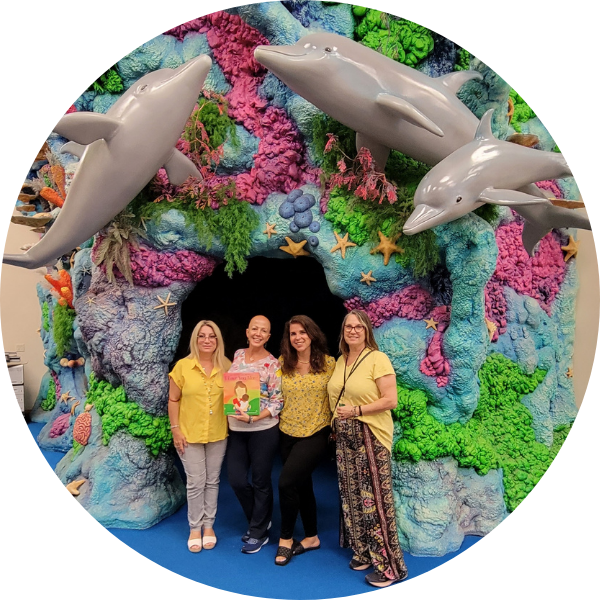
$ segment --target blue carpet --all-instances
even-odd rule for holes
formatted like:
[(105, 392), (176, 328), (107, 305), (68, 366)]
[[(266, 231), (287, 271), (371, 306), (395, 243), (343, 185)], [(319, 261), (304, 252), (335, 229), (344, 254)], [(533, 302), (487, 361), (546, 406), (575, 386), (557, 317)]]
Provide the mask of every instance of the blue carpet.
[[(319, 530), (321, 549), (295, 558), (285, 567), (277, 567), (274, 562), (280, 522), (276, 487), (271, 541), (259, 552), (252, 555), (242, 555), (240, 537), (246, 531), (246, 522), (241, 509), (228, 483), (227, 484), (226, 460), (222, 470), (218, 512), (215, 528), (219, 542), (214, 550), (193, 554), (188, 551), (186, 543), (188, 535), (187, 510), (185, 506), (172, 516), (147, 530), (108, 529), (113, 535), (139, 553), (158, 564), (176, 573), (195, 581), (231, 592), (270, 598), (303, 599), (310, 600), (347, 596), (375, 590), (364, 581), (364, 572), (354, 572), (347, 567), (352, 554), (349, 549), (341, 549), (338, 544), (338, 499), (337, 482), (334, 463), (330, 461), (323, 463), (314, 474), (314, 487), (319, 506)], [(465, 539), (459, 551), (442, 557), (414, 557), (405, 552), (405, 558), (411, 579), (444, 563), (476, 543), (480, 538), (470, 536)], [(53, 469), (62, 457), (61, 453), (40, 450)], [(36, 438), (43, 425), (31, 422), (29, 429)], [(281, 464), (276, 463), (272, 480), (277, 481)], [(294, 536), (301, 539), (303, 535), (300, 523)]]

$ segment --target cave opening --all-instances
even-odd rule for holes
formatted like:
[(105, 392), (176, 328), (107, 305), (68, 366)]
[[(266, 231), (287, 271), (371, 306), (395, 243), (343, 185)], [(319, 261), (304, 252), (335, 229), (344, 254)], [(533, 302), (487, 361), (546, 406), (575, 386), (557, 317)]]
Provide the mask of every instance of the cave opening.
[(212, 275), (199, 283), (183, 303), (181, 311), (182, 331), (173, 363), (189, 354), (189, 340), (194, 327), (202, 319), (212, 319), (221, 329), (224, 340), (226, 357), (232, 359), (236, 349), (248, 347), (245, 332), (251, 318), (258, 314), (265, 315), (271, 322), (271, 337), (265, 347), (278, 358), (285, 322), (295, 315), (304, 314), (312, 318), (326, 335), (330, 354), (337, 357), (340, 328), (346, 312), (342, 299), (330, 292), (323, 268), (317, 260), (311, 258), (283, 259), (257, 257), (249, 260), (245, 273), (235, 273), (231, 279), (226, 275), (223, 264), (217, 266)]

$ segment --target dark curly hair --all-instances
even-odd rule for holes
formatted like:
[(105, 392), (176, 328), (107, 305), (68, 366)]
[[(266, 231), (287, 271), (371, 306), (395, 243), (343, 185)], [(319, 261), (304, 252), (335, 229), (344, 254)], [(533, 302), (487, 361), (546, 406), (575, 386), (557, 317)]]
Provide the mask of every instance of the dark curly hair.
[(328, 354), (328, 350), (326, 337), (318, 326), (310, 317), (303, 315), (298, 315), (291, 318), (285, 325), (280, 349), (282, 360), (282, 372), (287, 375), (292, 374), (296, 368), (297, 364), (297, 352), (290, 342), (290, 326), (297, 323), (303, 327), (311, 341), (310, 372), (317, 373), (326, 371), (326, 357)]

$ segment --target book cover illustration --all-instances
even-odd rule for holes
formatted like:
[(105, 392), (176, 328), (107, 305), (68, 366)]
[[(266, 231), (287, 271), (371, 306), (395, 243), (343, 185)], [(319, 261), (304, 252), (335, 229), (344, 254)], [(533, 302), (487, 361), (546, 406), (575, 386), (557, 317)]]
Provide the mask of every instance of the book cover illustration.
[(224, 409), (225, 415), (233, 415), (243, 413), (253, 416), (257, 416), (260, 412), (260, 374), (257, 372), (239, 372), (237, 373), (224, 373)]

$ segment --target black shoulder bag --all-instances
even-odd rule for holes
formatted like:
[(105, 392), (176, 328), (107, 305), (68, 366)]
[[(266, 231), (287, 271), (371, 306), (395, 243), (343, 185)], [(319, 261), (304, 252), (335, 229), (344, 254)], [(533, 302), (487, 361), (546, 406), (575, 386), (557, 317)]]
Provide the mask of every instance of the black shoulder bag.
[[(339, 394), (337, 401), (333, 410), (333, 415), (334, 417), (338, 406), (345, 391), (346, 384), (348, 380), (357, 368), (374, 350), (371, 350), (361, 358), (355, 362), (349, 374), (346, 377), (346, 365), (345, 363), (344, 376), (344, 382)], [(330, 457), (333, 461), (335, 459), (336, 445), (336, 435), (333, 429), (329, 436), (328, 441), (328, 449)]]

